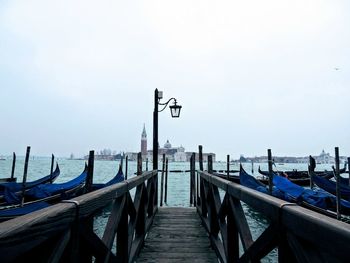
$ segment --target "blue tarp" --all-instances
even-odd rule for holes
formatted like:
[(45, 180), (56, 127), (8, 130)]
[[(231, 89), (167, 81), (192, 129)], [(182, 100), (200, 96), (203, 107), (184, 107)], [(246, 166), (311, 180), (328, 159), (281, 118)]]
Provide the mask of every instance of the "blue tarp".
[[(53, 182), (59, 175), (60, 174), (60, 170), (58, 165), (57, 163), (55, 171), (51, 174), (34, 181), (28, 182), (25, 185), (25, 189), (29, 189), (38, 185), (50, 182), (51, 181)], [(22, 183), (13, 182), (10, 182), (6, 183), (1, 183), (0, 186), (0, 195), (4, 195), (5, 188), (7, 191), (18, 192), (22, 191), (23, 186)]]

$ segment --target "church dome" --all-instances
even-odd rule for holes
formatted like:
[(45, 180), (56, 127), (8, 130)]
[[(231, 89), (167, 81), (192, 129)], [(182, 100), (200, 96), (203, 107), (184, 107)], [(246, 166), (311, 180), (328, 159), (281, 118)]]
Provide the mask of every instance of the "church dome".
[(164, 144), (164, 148), (169, 149), (173, 146), (169, 143), (169, 140), (166, 140), (168, 141)]

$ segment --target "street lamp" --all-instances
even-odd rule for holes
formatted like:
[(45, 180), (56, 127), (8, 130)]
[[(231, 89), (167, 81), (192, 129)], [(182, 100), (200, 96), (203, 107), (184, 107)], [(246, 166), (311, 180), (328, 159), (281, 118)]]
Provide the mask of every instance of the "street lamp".
[[(170, 101), (174, 101), (174, 105), (169, 106), (171, 112), (171, 116), (174, 118), (178, 118), (180, 116), (180, 112), (182, 107), (183, 106), (177, 105), (177, 102), (175, 98), (170, 98), (167, 102), (163, 103), (159, 102), (163, 97), (163, 93), (162, 91), (158, 91), (158, 89), (155, 89), (154, 99), (154, 103), (153, 124), (153, 170), (158, 170), (158, 117), (158, 112), (163, 112), (170, 102)], [(159, 105), (164, 107), (160, 111), (158, 108)]]

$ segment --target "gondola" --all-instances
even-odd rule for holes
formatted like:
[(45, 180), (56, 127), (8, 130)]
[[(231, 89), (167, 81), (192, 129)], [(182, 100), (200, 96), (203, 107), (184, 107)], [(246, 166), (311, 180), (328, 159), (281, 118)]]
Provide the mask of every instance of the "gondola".
[[(48, 207), (62, 200), (66, 200), (85, 193), (84, 189), (86, 176), (87, 176), (87, 170), (85, 166), (83, 173), (78, 177), (66, 183), (64, 183), (67, 191), (61, 192), (57, 192), (58, 187), (55, 187), (55, 195), (50, 196), (30, 202), (24, 203), (23, 207), (16, 205), (0, 210), (0, 222), (4, 221), (23, 215)], [(120, 168), (115, 177), (106, 183), (94, 184), (92, 186), (92, 191), (100, 189), (120, 182), (124, 180), (124, 176), (122, 171)], [(72, 186), (68, 190), (68, 185)], [(61, 185), (61, 189), (63, 189), (62, 184)]]
[(31, 188), (24, 192), (24, 197), (20, 195), (23, 193), (14, 193), (9, 189), (5, 189), (4, 194), (4, 198), (6, 203), (1, 205), (16, 205), (22, 202), (22, 198), (24, 198), (24, 202), (30, 202), (40, 200), (47, 200), (54, 201), (58, 199), (62, 199), (75, 193), (84, 187), (86, 181), (87, 175), (87, 166), (85, 166), (84, 171), (80, 175), (73, 179), (64, 183), (40, 184)]
[[(57, 179), (60, 174), (60, 170), (58, 164), (56, 164), (56, 167), (53, 173), (36, 180), (30, 182), (26, 182), (24, 191), (27, 191), (32, 188), (42, 184), (48, 184), (53, 182)], [(8, 183), (1, 183), (0, 186), (0, 202), (3, 201), (5, 191), (10, 191), (16, 195), (20, 194), (23, 190), (23, 184), (21, 183), (14, 182), (10, 182)]]
[[(304, 188), (293, 183), (288, 179), (275, 174), (273, 176), (273, 188), (272, 195), (278, 198), (289, 202), (293, 202), (298, 204), (309, 209), (313, 210), (332, 217), (336, 216), (334, 212), (336, 211), (336, 200), (335, 196), (323, 191), (318, 191)], [(246, 173), (243, 168), (241, 168), (240, 175), (240, 182), (242, 185), (261, 192), (268, 194), (268, 190), (266, 185), (262, 184), (252, 176)], [(342, 213), (346, 215), (350, 215), (350, 202), (341, 199), (341, 209)]]
[[(227, 175), (228, 174), (216, 173), (214, 172), (213, 174), (219, 177), (224, 179), (228, 179), (228, 180), (236, 183), (240, 183), (240, 176), (238, 175), (232, 175), (230, 174), (228, 178)], [(289, 180), (290, 180), (294, 183), (301, 186), (309, 186), (310, 184), (310, 179), (308, 178), (298, 178), (294, 179), (289, 178)], [(268, 185), (269, 183), (269, 182), (268, 178), (264, 177), (255, 177), (258, 181), (265, 185)]]
[[(308, 171), (303, 171), (293, 170), (291, 171), (274, 171), (274, 173), (277, 173), (283, 176), (283, 177), (287, 177), (290, 179), (294, 179), (309, 178), (309, 174)], [(333, 171), (312, 171), (316, 174), (325, 178), (329, 178), (333, 177)], [(262, 171), (259, 165), (258, 170), (258, 172), (263, 175), (265, 176), (269, 176), (269, 172), (267, 171)], [(340, 173), (344, 173), (346, 172), (346, 168), (345, 167), (341, 169), (340, 168)]]
[[(334, 195), (336, 195), (336, 182), (319, 176), (314, 174), (311, 174), (313, 181), (318, 187)], [(340, 182), (339, 186), (340, 194), (341, 198), (350, 201), (350, 186), (341, 182)], [(348, 179), (342, 178), (343, 179), (348, 182)]]

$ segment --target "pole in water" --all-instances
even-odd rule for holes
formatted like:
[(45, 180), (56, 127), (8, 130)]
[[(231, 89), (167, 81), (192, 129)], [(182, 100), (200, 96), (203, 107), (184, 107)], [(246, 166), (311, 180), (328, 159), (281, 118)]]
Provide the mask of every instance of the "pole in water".
[(339, 163), (339, 148), (337, 147), (335, 147), (335, 158), (336, 182), (336, 203), (337, 219), (340, 219), (340, 215), (341, 211), (340, 206), (340, 180)]
[(166, 158), (166, 163), (165, 178), (165, 182), (164, 197), (164, 203), (167, 203), (167, 190), (168, 186), (167, 188), (168, 182), (168, 158)]
[(52, 180), (53, 171), (54, 161), (54, 155), (52, 154), (51, 162), (50, 175), (50, 183), (54, 182)]
[(272, 162), (272, 158), (271, 149), (268, 149), (268, 163), (269, 179), (269, 193), (271, 196), (272, 192), (272, 187), (273, 189), (272, 180), (272, 175), (273, 177), (272, 171), (272, 167), (273, 163)]
[(349, 181), (349, 187), (350, 185), (350, 157), (348, 157), (347, 160), (348, 169)]
[(251, 160), (251, 171), (253, 175), (254, 173), (254, 162), (255, 161)]
[(25, 189), (27, 176), (28, 166), (30, 151), (30, 146), (27, 146), (25, 161), (24, 171), (23, 178), (22, 187), (22, 191), (21, 206), (23, 206), (24, 202), (25, 193)]
[(199, 168), (202, 172), (204, 170), (203, 163), (203, 155), (202, 151), (203, 149), (202, 145), (199, 145)]
[(230, 155), (227, 155), (227, 180), (229, 180), (230, 168)]
[(16, 159), (16, 155), (14, 151), (13, 154), (13, 160), (12, 165), (11, 176), (11, 180), (15, 179), (14, 178), (15, 169)]
[(125, 165), (125, 180), (127, 180), (128, 172), (128, 155), (126, 156)]

